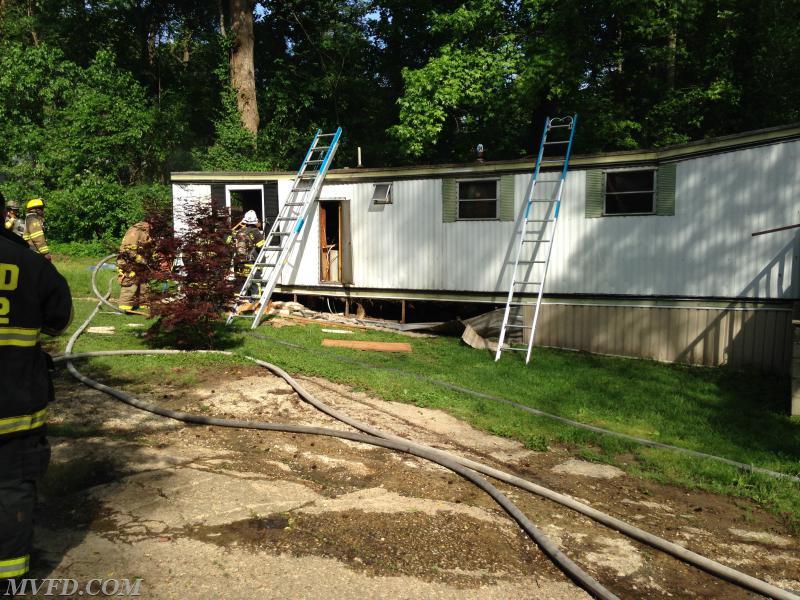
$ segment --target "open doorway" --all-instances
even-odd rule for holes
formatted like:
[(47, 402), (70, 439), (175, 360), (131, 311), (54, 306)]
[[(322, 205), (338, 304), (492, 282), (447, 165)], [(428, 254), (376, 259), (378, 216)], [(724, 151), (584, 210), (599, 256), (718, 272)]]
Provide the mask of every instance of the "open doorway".
[(263, 215), (263, 187), (259, 186), (255, 189), (230, 189), (235, 186), (229, 186), (227, 192), (228, 192), (232, 226), (239, 223), (247, 211), (254, 210), (262, 226), (264, 222)]
[(319, 205), (320, 241), (320, 281), (331, 283), (351, 283), (350, 264), (349, 204), (345, 201), (337, 200), (333, 201), (320, 201)]

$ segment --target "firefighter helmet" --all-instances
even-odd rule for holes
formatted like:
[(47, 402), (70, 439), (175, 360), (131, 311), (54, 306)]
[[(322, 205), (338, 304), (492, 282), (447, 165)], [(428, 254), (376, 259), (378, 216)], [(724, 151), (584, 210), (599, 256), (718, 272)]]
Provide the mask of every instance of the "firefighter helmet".
[(256, 212), (253, 210), (248, 210), (245, 214), (243, 219), (243, 223), (247, 225), (258, 225), (258, 218)]
[(44, 203), (42, 199), (40, 198), (34, 198), (27, 202), (26, 209), (31, 210), (29, 209), (38, 208), (44, 208)]

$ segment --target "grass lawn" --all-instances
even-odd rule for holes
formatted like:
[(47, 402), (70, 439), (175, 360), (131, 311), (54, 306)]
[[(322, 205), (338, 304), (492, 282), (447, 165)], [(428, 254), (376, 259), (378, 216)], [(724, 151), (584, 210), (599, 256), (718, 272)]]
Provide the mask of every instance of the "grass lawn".
[[(482, 429), (519, 440), (535, 451), (554, 445), (563, 446), (585, 459), (618, 465), (629, 473), (691, 488), (695, 487), (756, 500), (800, 529), (800, 484), (742, 472), (718, 462), (646, 447), (539, 417), (503, 404), (461, 393), (435, 383), (444, 381), (590, 424), (787, 473), (800, 474), (800, 419), (785, 416), (788, 379), (766, 374), (685, 366), (537, 348), (528, 367), (517, 355), (505, 356), (496, 364), (491, 354), (469, 348), (455, 338), (412, 338), (384, 332), (360, 331), (347, 339), (409, 342), (413, 353), (383, 354), (320, 346), (325, 334), (318, 325), (276, 328), (263, 326), (253, 335), (242, 325), (234, 330), (227, 349), (276, 363), (289, 372), (320, 376), (364, 390), (383, 398), (446, 410)], [(93, 360), (89, 371), (133, 383), (179, 375), (188, 386), (195, 371), (208, 364), (238, 362), (237, 357), (194, 356), (111, 358)], [(142, 318), (100, 314), (92, 325), (116, 325), (118, 332), (115, 336), (87, 335), (79, 340), (75, 351), (145, 347), (139, 329), (127, 325), (147, 322)], [(67, 277), (77, 298), (88, 298), (91, 259), (56, 257), (56, 264)], [(76, 300), (76, 317), (70, 332), (81, 323), (97, 303), (87, 300)], [(63, 350), (67, 334), (53, 341), (52, 350)], [(114, 273), (106, 270), (100, 274), (103, 290)]]

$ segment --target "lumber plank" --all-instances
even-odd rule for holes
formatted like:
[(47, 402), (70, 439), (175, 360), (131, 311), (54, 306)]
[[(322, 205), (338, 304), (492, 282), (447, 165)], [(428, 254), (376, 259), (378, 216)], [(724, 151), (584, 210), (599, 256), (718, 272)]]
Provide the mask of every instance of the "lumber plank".
[(322, 339), (322, 346), (335, 347), (341, 347), (362, 350), (366, 350), (384, 352), (412, 352), (411, 344), (405, 343), (375, 342), (363, 341), (356, 341), (340, 339), (326, 339)]

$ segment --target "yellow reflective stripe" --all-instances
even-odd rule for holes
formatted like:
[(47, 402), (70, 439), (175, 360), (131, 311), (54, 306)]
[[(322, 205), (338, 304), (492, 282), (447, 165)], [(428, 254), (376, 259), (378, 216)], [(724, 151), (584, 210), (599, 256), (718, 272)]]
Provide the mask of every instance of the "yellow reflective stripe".
[(10, 346), (33, 347), (38, 343), (39, 339), (40, 329), (36, 328), (24, 328), (4, 327), (0, 326), (0, 346)]
[(133, 306), (131, 305), (124, 305), (120, 304), (119, 306), (118, 304), (118, 308), (122, 310), (133, 310)]
[(0, 578), (5, 579), (16, 577), (27, 573), (29, 569), (30, 559), (29, 555), (23, 556), (7, 560), (0, 560)]
[(265, 242), (265, 240), (262, 240), (256, 243), (256, 247), (260, 247), (259, 248), (263, 246)]
[(46, 423), (47, 408), (28, 415), (24, 415), (2, 419), (0, 419), (0, 435), (4, 435), (24, 431), (32, 430), (42, 426)]
[(46, 245), (39, 248), (39, 252), (42, 254), (46, 254), (50, 252), (49, 246)]
[(30, 239), (32, 239), (45, 236), (44, 235), (44, 232), (40, 230), (40, 231), (35, 232), (30, 234)]
[(29, 241), (30, 239), (30, 235), (26, 233), (24, 235), (23, 233), (23, 238), (25, 241)]

